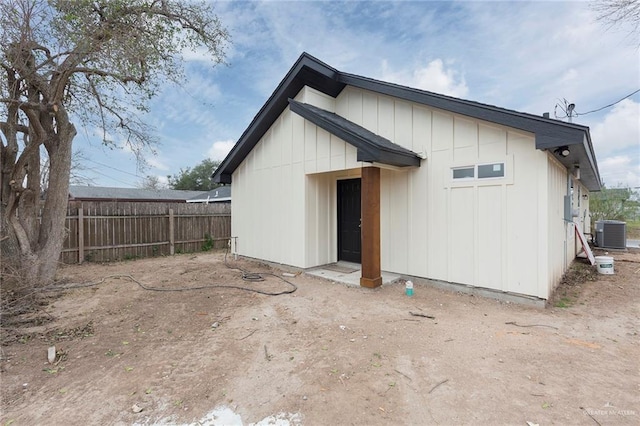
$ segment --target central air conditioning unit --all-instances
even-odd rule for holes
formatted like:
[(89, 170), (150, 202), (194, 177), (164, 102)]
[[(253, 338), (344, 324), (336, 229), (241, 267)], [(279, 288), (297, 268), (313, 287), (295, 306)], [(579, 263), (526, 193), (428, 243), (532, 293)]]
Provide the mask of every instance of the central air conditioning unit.
[(601, 220), (595, 222), (596, 245), (601, 248), (624, 249), (626, 248), (626, 222), (613, 220)]

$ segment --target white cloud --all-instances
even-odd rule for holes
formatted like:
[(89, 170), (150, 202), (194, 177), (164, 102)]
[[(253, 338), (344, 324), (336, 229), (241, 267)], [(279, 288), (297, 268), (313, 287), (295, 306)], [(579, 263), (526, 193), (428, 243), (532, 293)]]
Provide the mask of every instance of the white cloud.
[(566, 84), (571, 83), (576, 81), (576, 80), (579, 76), (579, 74), (577, 70), (573, 68), (571, 68), (564, 73), (561, 78), (561, 83)]
[(456, 97), (465, 97), (469, 91), (464, 78), (460, 73), (450, 67), (447, 70), (442, 60), (438, 58), (428, 63), (425, 67), (412, 70), (406, 68), (402, 70), (392, 70), (385, 59), (383, 62), (383, 71), (382, 80), (388, 81), (407, 86)]
[(208, 157), (213, 160), (223, 160), (236, 143), (232, 140), (225, 140), (223, 141), (218, 141), (214, 142), (210, 148), (207, 153)]
[(165, 161), (155, 156), (151, 156), (151, 157), (145, 159), (147, 164), (151, 167), (157, 169), (157, 170), (166, 171), (170, 170), (169, 166), (165, 163)]
[[(635, 146), (637, 154), (640, 147), (640, 104), (630, 99), (626, 99), (614, 106), (612, 110), (608, 112), (602, 121), (592, 126), (592, 137), (597, 155), (608, 156), (616, 153), (621, 150)], [(640, 161), (637, 156), (635, 161)]]
[(194, 49), (182, 49), (181, 55), (183, 60), (189, 62), (201, 62), (207, 64), (214, 64), (210, 53), (209, 53), (207, 48), (201, 47)]
[(617, 104), (598, 121), (591, 123), (591, 129), (592, 139), (602, 180), (609, 186), (615, 186), (619, 185), (635, 187), (640, 186), (640, 104), (630, 99), (626, 99)]
[(169, 185), (168, 178), (166, 175), (156, 175), (156, 179), (157, 178), (159, 183), (162, 188), (168, 188)]
[(220, 87), (216, 84), (211, 75), (207, 76), (195, 70), (187, 70), (187, 79), (184, 84), (174, 90), (167, 91), (160, 96), (154, 103), (151, 111), (157, 113), (157, 116), (162, 118), (155, 124), (157, 128), (166, 126), (168, 121), (172, 123), (177, 123), (181, 125), (194, 125), (202, 127), (208, 125), (211, 121), (211, 116), (217, 103), (221, 101), (222, 95)]
[[(608, 187), (615, 187), (619, 185), (627, 187), (640, 187), (640, 171), (639, 156), (636, 156), (635, 163), (631, 156), (623, 155), (606, 158), (599, 162), (599, 167), (602, 180), (603, 180)], [(640, 154), (640, 152), (636, 152), (636, 154)]]
[[(223, 24), (229, 28), (233, 41), (228, 47), (227, 66), (212, 68), (203, 62), (203, 51), (185, 52), (185, 77), (182, 87), (167, 86), (151, 105), (147, 123), (160, 134), (164, 157), (173, 170), (197, 164), (206, 156), (222, 158), (247, 126), (302, 51), (306, 51), (338, 70), (474, 100), (485, 103), (537, 114), (553, 110), (555, 104), (564, 98), (575, 104), (577, 113), (599, 108), (638, 88), (639, 65), (637, 45), (630, 45), (625, 35), (603, 28), (586, 2), (317, 2), (223, 2), (216, 2), (216, 10)], [(591, 126), (600, 172), (608, 184), (637, 181), (638, 134), (633, 148), (634, 122), (638, 122), (638, 105), (625, 102), (606, 111), (577, 117), (576, 122)], [(615, 157), (630, 158), (629, 163), (615, 163)]]

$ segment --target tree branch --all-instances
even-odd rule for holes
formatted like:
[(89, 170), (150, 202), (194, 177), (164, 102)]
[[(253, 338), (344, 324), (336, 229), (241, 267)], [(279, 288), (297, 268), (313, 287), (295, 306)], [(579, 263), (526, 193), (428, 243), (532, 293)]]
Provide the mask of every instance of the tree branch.
[(69, 71), (73, 73), (81, 73), (87, 75), (94, 75), (102, 77), (111, 77), (125, 84), (131, 82), (141, 85), (146, 81), (146, 75), (145, 77), (144, 67), (142, 67), (142, 76), (138, 77), (123, 75), (94, 68), (81, 67), (77, 67)]
[[(29, 134), (29, 127), (21, 124), (16, 124), (18, 125), (14, 125), (14, 127), (16, 131), (24, 134)], [(8, 131), (10, 129), (10, 125), (6, 122), (0, 122), (0, 130), (4, 132)]]
[(33, 110), (45, 112), (50, 112), (53, 106), (49, 107), (45, 104), (37, 102), (31, 102), (19, 99), (5, 98), (0, 98), (1, 103), (17, 105), (20, 109), (26, 112), (28, 110)]
[(28, 236), (25, 230), (15, 214), (13, 214), (13, 209), (7, 209), (8, 222), (11, 223), (14, 232), (20, 248), (20, 251), (23, 256), (26, 255), (32, 254)]

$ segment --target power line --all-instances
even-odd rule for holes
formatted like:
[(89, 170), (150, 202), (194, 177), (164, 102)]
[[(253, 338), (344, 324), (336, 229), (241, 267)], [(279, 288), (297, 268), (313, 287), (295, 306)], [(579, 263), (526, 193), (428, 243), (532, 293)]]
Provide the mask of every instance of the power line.
[(616, 101), (612, 103), (597, 109), (583, 113), (574, 112), (576, 116), (581, 115), (585, 115), (600, 111), (607, 108), (611, 107), (632, 96), (637, 93), (640, 92), (640, 88), (631, 93)]
[(132, 187), (136, 187), (136, 185), (129, 182), (126, 182), (115, 178), (109, 175), (99, 172), (95, 170), (92, 170), (93, 173), (100, 175), (115, 181)]
[(122, 170), (116, 168), (99, 162), (89, 159), (86, 160), (88, 161), (101, 166), (106, 167), (119, 172), (133, 176), (137, 178), (140, 178), (140, 176), (136, 174), (135, 174)]

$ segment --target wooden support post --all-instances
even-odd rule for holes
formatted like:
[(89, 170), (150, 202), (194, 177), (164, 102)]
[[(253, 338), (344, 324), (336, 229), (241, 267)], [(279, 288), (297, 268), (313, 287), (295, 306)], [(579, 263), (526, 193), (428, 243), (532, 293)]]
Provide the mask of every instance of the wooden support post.
[(376, 167), (362, 167), (361, 192), (361, 213), (362, 217), (361, 224), (361, 256), (362, 275), (360, 281), (360, 286), (372, 288), (382, 285), (380, 253), (380, 169)]
[(84, 248), (84, 223), (83, 206), (79, 206), (77, 215), (78, 221), (77, 230), (78, 228), (78, 263), (81, 264), (83, 263), (85, 257)]
[(174, 224), (174, 213), (173, 209), (169, 209), (169, 241), (170, 255), (174, 255), (175, 253), (175, 245)]

